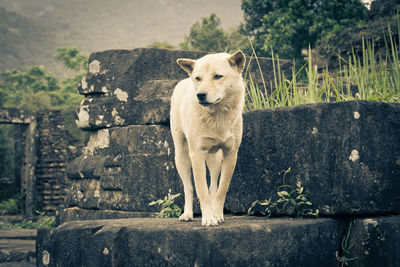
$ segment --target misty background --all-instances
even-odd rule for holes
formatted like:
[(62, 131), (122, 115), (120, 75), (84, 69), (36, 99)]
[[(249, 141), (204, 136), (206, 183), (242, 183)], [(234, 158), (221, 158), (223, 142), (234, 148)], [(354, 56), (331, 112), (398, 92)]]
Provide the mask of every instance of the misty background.
[(243, 19), (243, 14), (241, 8), (241, 0), (206, 0), (198, 1), (190, 0), (186, 1), (174, 0), (150, 0), (146, 1), (134, 0), (70, 0), (66, 1), (54, 0), (36, 0), (32, 1), (20, 0), (0, 0), (0, 72), (14, 68), (24, 70), (28, 67), (34, 65), (44, 66), (50, 72), (62, 77), (65, 70), (61, 64), (55, 60), (54, 55), (57, 47), (75, 47), (81, 52), (87, 54), (92, 52), (113, 49), (131, 49), (139, 47), (145, 47), (155, 42), (162, 42), (166, 41), (176, 46), (183, 40), (193, 23), (213, 13), (217, 14), (221, 20), (221, 26), (225, 29), (239, 26)]

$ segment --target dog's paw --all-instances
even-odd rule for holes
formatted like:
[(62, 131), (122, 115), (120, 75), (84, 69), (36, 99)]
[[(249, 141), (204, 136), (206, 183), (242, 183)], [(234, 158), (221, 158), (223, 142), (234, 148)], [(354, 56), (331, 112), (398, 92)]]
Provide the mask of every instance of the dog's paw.
[(217, 213), (213, 216), (217, 219), (218, 223), (223, 222), (224, 222), (224, 217), (223, 213), (218, 213), (217, 215)]
[(218, 219), (213, 216), (202, 216), (202, 226), (208, 227), (211, 226), (217, 226), (218, 224)]
[(193, 220), (193, 214), (185, 213), (184, 213), (179, 217), (179, 221), (189, 221)]
[(217, 220), (218, 222), (222, 222), (224, 221), (223, 204), (222, 205), (218, 203), (215, 203), (213, 208), (214, 216)]

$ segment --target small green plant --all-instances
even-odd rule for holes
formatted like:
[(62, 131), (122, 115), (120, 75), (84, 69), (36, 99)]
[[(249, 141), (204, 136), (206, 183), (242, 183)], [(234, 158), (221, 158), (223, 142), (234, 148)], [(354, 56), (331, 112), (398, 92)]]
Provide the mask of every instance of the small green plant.
[(36, 221), (29, 220), (25, 220), (20, 223), (13, 223), (15, 224), (0, 222), (0, 230), (19, 229), (19, 228), (30, 229), (35, 229), (48, 228), (55, 227), (56, 223), (55, 216), (50, 216), (52, 217), (42, 217), (40, 218)]
[[(268, 217), (272, 215), (275, 210), (278, 214), (281, 211), (285, 211), (291, 214), (295, 214), (296, 217), (300, 218), (308, 216), (319, 217), (319, 209), (312, 209), (312, 203), (308, 201), (306, 196), (303, 191), (304, 191), (304, 187), (298, 185), (294, 187), (284, 184), (278, 187), (277, 194), (278, 198), (276, 201), (272, 201), (272, 196), (268, 199), (261, 201), (258, 200), (254, 201), (248, 210), (248, 215), (254, 215), (255, 211), (254, 209), (257, 205), (262, 206), (264, 210), (260, 212), (263, 215)], [(280, 173), (283, 173), (283, 181), (285, 178), (286, 174), (292, 170), (290, 168)]]
[(181, 195), (180, 193), (176, 194), (171, 194), (171, 190), (169, 190), (168, 195), (164, 197), (166, 198), (150, 202), (148, 205), (157, 205), (161, 206), (161, 209), (159, 213), (158, 212), (158, 217), (163, 218), (176, 218), (180, 216), (182, 212), (181, 208), (176, 204), (174, 203), (175, 199)]
[(12, 198), (0, 202), (0, 215), (5, 215), (3, 214), (12, 215), (23, 215), (24, 213), (24, 208), (25, 198), (22, 196), (20, 196), (16, 198)]
[(341, 267), (345, 266), (344, 265), (348, 266), (350, 262), (358, 259), (358, 257), (350, 257), (350, 252), (351, 250), (354, 246), (354, 244), (349, 244), (349, 239), (351, 232), (353, 221), (350, 221), (348, 229), (346, 235), (343, 237), (341, 245), (342, 251), (341, 256), (339, 256), (339, 252), (336, 253), (336, 257), (339, 262)]

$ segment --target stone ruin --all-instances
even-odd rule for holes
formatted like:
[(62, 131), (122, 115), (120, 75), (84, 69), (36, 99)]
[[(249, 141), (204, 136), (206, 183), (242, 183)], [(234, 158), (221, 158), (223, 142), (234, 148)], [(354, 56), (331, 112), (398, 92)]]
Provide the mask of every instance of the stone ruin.
[(36, 215), (35, 210), (46, 212), (48, 215), (55, 214), (57, 210), (64, 207), (64, 201), (67, 191), (70, 186), (66, 177), (66, 165), (68, 160), (77, 156), (80, 152), (81, 145), (79, 140), (72, 136), (65, 128), (64, 120), (61, 111), (56, 110), (35, 112), (12, 108), (0, 108), (0, 123), (14, 124), (14, 143), (15, 151), (14, 155), (15, 163), (15, 173), (14, 177), (1, 186), (14, 194), (22, 193), (25, 197), (25, 214), (29, 217)]
[[(286, 218), (265, 220), (258, 218), (228, 217), (226, 223), (214, 228), (201, 228), (198, 220), (185, 225), (175, 220), (153, 218), (156, 207), (147, 205), (152, 201), (164, 197), (170, 190), (174, 193), (183, 193), (183, 187), (174, 166), (174, 150), (169, 130), (169, 98), (176, 83), (187, 76), (174, 62), (180, 57), (197, 58), (205, 53), (151, 49), (105, 51), (91, 54), (89, 61), (89, 73), (79, 84), (79, 92), (86, 97), (77, 113), (77, 125), (82, 129), (90, 132), (90, 139), (82, 151), (82, 155), (67, 166), (67, 174), (72, 186), (66, 198), (66, 207), (60, 214), (61, 225), (57, 229), (39, 231), (37, 243), (37, 266), (105, 266), (158, 265), (225, 266), (249, 264), (264, 266), (281, 266), (295, 263), (301, 266), (336, 266), (339, 255), (343, 255), (342, 241), (351, 225), (353, 230), (347, 236), (349, 244), (354, 244), (352, 251), (357, 257), (357, 266), (372, 266), (379, 263), (395, 266), (400, 264), (398, 255), (400, 240), (400, 183), (400, 104), (363, 101), (312, 104), (248, 112), (244, 114), (244, 131), (236, 168), (226, 199), (225, 212), (235, 215), (244, 214), (253, 202), (275, 196), (279, 185), (301, 185), (313, 207), (320, 210), (321, 219), (294, 220)], [(270, 59), (259, 59), (265, 80), (272, 80), (272, 63)], [(247, 71), (259, 82), (260, 78), (259, 68), (253, 59)], [(282, 62), (281, 68), (290, 73), (290, 62)], [(287, 211), (280, 211), (274, 215), (283, 216), (294, 215)], [(281, 172), (290, 168), (291, 172), (283, 177)], [(177, 202), (182, 206), (183, 198)]]
[[(186, 78), (187, 74), (176, 64), (176, 59), (180, 57), (198, 58), (206, 54), (202, 52), (174, 51), (151, 49), (136, 49), (131, 51), (125, 50), (115, 50), (91, 54), (89, 62), (89, 74), (83, 78), (79, 86), (79, 91), (85, 98), (77, 113), (77, 125), (82, 129), (90, 132), (90, 139), (81, 156), (73, 161), (68, 167), (67, 174), (73, 186), (66, 199), (67, 209), (61, 212), (61, 221), (76, 219), (92, 219), (139, 216), (151, 216), (156, 209), (147, 205), (152, 201), (163, 197), (169, 192), (183, 192), (182, 186), (174, 165), (173, 146), (169, 126), (169, 103), (172, 90), (179, 80)], [(255, 81), (262, 82), (257, 63), (253, 58), (248, 68)], [(269, 73), (268, 78), (272, 78), (272, 65), (270, 60), (260, 60), (261, 67)], [(289, 62), (282, 61), (283, 67), (290, 68)]]

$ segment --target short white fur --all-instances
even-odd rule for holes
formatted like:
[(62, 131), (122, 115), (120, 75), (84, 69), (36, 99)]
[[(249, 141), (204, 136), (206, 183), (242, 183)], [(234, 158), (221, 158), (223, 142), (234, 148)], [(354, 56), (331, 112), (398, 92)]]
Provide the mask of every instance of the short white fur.
[[(245, 56), (240, 50), (232, 55), (225, 53), (207, 55), (197, 60), (187, 59), (178, 59), (177, 63), (189, 74), (189, 78), (183, 80), (177, 84), (172, 95), (170, 116), (171, 130), (175, 148), (175, 164), (184, 186), (185, 201), (184, 212), (178, 220), (188, 221), (193, 219), (193, 188), (191, 176), (192, 170), (197, 195), (199, 199), (202, 215), (202, 226), (215, 226), (224, 220), (223, 210), (227, 192), (236, 163), (238, 150), (242, 137), (242, 112), (244, 101), (245, 89), (242, 77), (242, 73), (245, 65)], [(206, 176), (206, 165), (210, 173), (210, 186), (208, 187)]]

